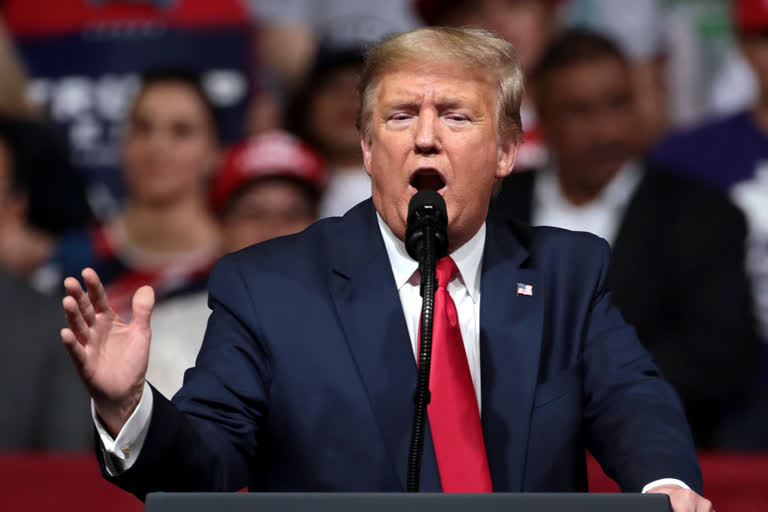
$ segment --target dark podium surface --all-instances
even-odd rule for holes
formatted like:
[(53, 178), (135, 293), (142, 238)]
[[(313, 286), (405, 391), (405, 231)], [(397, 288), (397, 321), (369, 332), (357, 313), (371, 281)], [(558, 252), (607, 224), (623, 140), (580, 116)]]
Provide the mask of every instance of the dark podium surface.
[(529, 493), (469, 494), (450, 494), (430, 493), (418, 494), (396, 493), (151, 493), (146, 498), (146, 512), (201, 512), (205, 511), (224, 512), (361, 512), (497, 512), (554, 512), (559, 511), (582, 512), (672, 512), (668, 497), (662, 494)]

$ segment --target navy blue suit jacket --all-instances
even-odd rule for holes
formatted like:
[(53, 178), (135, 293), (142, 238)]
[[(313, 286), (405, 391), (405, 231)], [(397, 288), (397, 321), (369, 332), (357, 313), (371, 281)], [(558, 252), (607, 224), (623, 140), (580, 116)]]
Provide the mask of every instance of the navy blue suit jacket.
[[(417, 369), (399, 297), (370, 199), (340, 218), (323, 220), (302, 233), (256, 245), (221, 259), (209, 282), (212, 313), (196, 367), (187, 372), (182, 390), (170, 402), (155, 391), (151, 423), (142, 452), (132, 468), (110, 480), (141, 497), (152, 490), (234, 491), (247, 485), (250, 490), (289, 491), (404, 491)], [(701, 492), (701, 477), (691, 437), (678, 400), (611, 301), (605, 285), (609, 254), (608, 244), (591, 235), (489, 220), (482, 266), (480, 329), (483, 428), (494, 491), (586, 491), (585, 448), (589, 449), (623, 489), (636, 492), (651, 481), (665, 477), (679, 478)], [(441, 490), (431, 439), (427, 436), (422, 473), (422, 490)], [(533, 285), (533, 296), (516, 295), (517, 283)]]

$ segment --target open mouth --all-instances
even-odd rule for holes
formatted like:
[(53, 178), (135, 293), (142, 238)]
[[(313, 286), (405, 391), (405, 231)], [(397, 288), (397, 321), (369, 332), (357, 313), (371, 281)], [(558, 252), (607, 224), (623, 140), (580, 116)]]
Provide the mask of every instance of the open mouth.
[(433, 168), (418, 168), (411, 176), (410, 184), (417, 192), (426, 189), (430, 189), (438, 192), (445, 187), (445, 181), (439, 172)]

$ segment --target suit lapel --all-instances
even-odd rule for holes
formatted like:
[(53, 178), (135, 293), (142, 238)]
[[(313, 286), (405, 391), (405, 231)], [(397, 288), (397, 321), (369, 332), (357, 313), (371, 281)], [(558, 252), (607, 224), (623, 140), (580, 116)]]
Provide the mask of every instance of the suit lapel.
[(654, 206), (656, 205), (653, 188), (650, 182), (651, 176), (646, 172), (636, 189), (622, 217), (612, 248), (611, 263), (608, 276), (610, 287), (614, 290), (632, 289), (632, 287), (625, 286), (618, 280), (623, 276), (634, 276), (637, 256), (646, 253), (652, 241), (648, 235), (655, 232), (653, 226), (658, 220)]
[[(538, 372), (543, 315), (544, 285), (529, 256), (528, 252), (518, 240), (526, 238), (529, 228), (489, 221), (482, 267), (480, 324), (480, 339), (482, 398), (482, 423), (494, 491), (521, 491), (528, 444), (530, 419)], [(517, 284), (532, 285), (533, 296), (517, 295)]]
[[(380, 436), (391, 457), (394, 476), (404, 492), (406, 488), (407, 458), (413, 417), (413, 395), (416, 384), (416, 364), (398, 292), (376, 218), (373, 203), (369, 200), (359, 205), (342, 219), (342, 235), (336, 244), (330, 248), (333, 271), (331, 278), (331, 293), (348, 343), (369, 398), (373, 414), (378, 424)], [(422, 469), (422, 490), (440, 490), (433, 448), (429, 436), (426, 440)]]

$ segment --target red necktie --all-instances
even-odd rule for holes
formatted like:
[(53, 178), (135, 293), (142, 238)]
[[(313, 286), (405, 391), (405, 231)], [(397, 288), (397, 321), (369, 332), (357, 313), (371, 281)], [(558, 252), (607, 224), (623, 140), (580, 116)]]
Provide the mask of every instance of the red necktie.
[(454, 260), (446, 256), (438, 261), (436, 267), (438, 287), (435, 291), (432, 354), (430, 381), (431, 401), (427, 409), (441, 483), (444, 492), (492, 492), (492, 486), (485, 448), (479, 411), (454, 302), (447, 291), (447, 285), (459, 272)]

